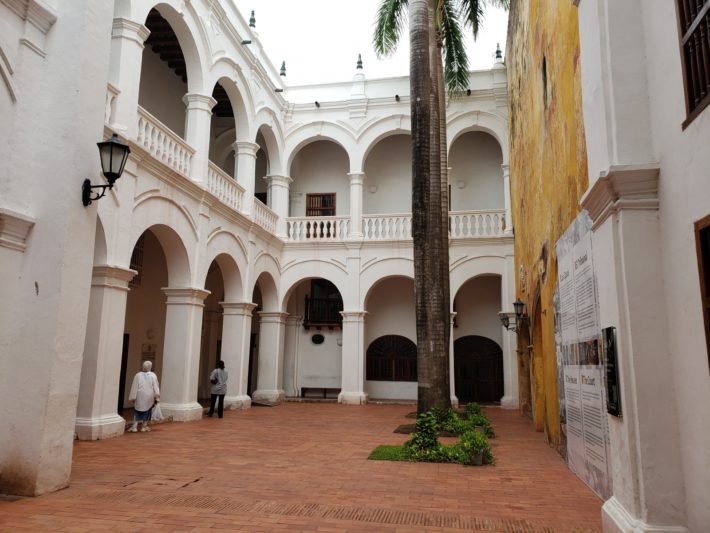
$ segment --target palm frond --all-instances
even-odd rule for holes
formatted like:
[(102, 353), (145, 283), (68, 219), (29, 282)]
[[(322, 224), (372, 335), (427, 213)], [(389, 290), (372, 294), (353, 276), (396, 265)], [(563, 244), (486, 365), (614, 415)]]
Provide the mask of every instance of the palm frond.
[(474, 38), (476, 40), (485, 15), (484, 5), (486, 0), (459, 0), (459, 8), (460, 14), (463, 19), (465, 27), (470, 27), (473, 33)]
[(378, 10), (373, 39), (373, 43), (376, 54), (380, 57), (390, 55), (395, 51), (405, 25), (407, 12), (408, 0), (383, 0)]
[(469, 79), (468, 64), (468, 57), (466, 51), (463, 33), (453, 2), (449, 0), (444, 0), (441, 15), (441, 30), (443, 39), (444, 61), (444, 73), (445, 83), (449, 94), (454, 94), (459, 93), (468, 88)]

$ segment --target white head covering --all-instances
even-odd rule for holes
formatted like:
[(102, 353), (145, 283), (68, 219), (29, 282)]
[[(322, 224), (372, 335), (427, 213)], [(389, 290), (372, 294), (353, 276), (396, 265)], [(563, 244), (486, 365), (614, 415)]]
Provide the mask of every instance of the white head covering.
[(147, 372), (151, 370), (152, 366), (152, 362), (150, 361), (144, 361), (142, 365), (142, 370), (145, 372)]

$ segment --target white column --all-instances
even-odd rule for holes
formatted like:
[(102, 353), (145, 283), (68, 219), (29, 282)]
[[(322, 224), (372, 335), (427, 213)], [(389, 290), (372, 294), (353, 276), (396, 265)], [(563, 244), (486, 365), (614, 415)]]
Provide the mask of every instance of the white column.
[(459, 401), (456, 395), (455, 384), (455, 365), (454, 342), (454, 323), (457, 312), (451, 312), (450, 317), (450, 335), (449, 358), (449, 369), (450, 391), (450, 397), (452, 408), (459, 408)]
[(303, 320), (303, 316), (291, 315), (286, 319), (286, 332), (284, 346), (284, 388), (286, 396), (291, 397), (297, 397), (299, 392), (298, 371), (299, 339)]
[(270, 207), (279, 217), (276, 229), (276, 235), (282, 237), (286, 237), (287, 225), (286, 219), (289, 215), (289, 195), (290, 185), (293, 181), (289, 176), (269, 175), (264, 177), (267, 183), (268, 191), (268, 195), (271, 204)]
[(235, 172), (238, 183), (245, 189), (242, 207), (242, 213), (248, 216), (252, 214), (255, 188), (255, 180), (256, 156), (259, 149), (259, 145), (255, 143), (246, 141), (238, 141), (233, 144), (235, 152)]
[[(517, 333), (508, 330), (501, 325), (502, 337), (503, 364), (504, 378), (504, 395), (501, 399), (501, 408), (517, 409), (520, 403), (519, 394), (518, 362), (517, 343)], [(512, 302), (516, 299), (515, 284), (515, 268), (514, 257), (511, 255), (506, 257), (506, 268), (501, 280), (501, 311), (512, 311)]]
[(167, 297), (166, 323), (165, 332), (161, 390), (161, 407), (164, 414), (173, 416), (175, 421), (186, 421), (200, 419), (202, 415), (202, 408), (197, 401), (197, 391), (199, 375), (200, 346), (204, 300), (210, 293), (204, 290), (195, 288), (162, 288)]
[(503, 173), (504, 200), (505, 214), (505, 224), (504, 235), (513, 235), (513, 225), (511, 203), (510, 178), (509, 167), (510, 165), (505, 164), (501, 165)]
[(190, 177), (193, 182), (207, 182), (207, 176), (211, 135), (211, 128), (212, 110), (217, 102), (212, 96), (195, 93), (188, 93), (182, 98), (186, 106), (185, 140), (195, 151), (190, 170)]
[(109, 80), (120, 92), (116, 98), (113, 119), (112, 128), (128, 138), (135, 139), (137, 130), (137, 113), (144, 43), (151, 32), (143, 25), (125, 18), (117, 18), (113, 20)]
[(276, 402), (282, 400), (285, 394), (283, 387), (283, 351), (285, 332), (285, 324), (288, 313), (274, 312), (259, 312), (260, 322), (258, 373), (258, 385), (252, 396), (255, 401)]
[(350, 228), (349, 237), (354, 238), (363, 238), (362, 226), (363, 204), (363, 185), (367, 176), (363, 173), (349, 173), (348, 175), (350, 182)]
[(252, 312), (257, 306), (253, 303), (235, 303), (219, 302), (223, 309), (223, 323), (221, 357), (229, 374), (225, 404), (229, 409), (245, 409), (251, 407), (251, 399), (247, 393), (249, 358), (249, 344), (251, 329)]
[(338, 397), (338, 403), (359, 405), (367, 403), (368, 395), (364, 392), (365, 372), (364, 328), (366, 312), (362, 311), (342, 311), (343, 323), (341, 379), (342, 379), (341, 391)]
[(81, 375), (75, 430), (80, 440), (94, 440), (110, 438), (124, 433), (125, 421), (117, 412), (123, 337), (123, 327), (125, 320), (128, 283), (135, 275), (135, 271), (106, 265), (94, 266)]

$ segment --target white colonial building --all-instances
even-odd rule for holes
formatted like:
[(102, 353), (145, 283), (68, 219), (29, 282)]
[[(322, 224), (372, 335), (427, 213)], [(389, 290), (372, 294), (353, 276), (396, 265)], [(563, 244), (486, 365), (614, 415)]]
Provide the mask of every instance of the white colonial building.
[[(208, 372), (221, 357), (230, 373), (227, 404), (246, 409), (253, 402), (316, 395), (355, 405), (373, 400), (413, 400), (416, 396), (415, 333), (411, 225), (411, 163), (408, 78), (368, 80), (354, 57), (352, 82), (290, 88), (264, 54), (257, 34), (229, 1), (60, 0), (0, 0), (0, 252), (2, 304), (0, 308), (0, 419), (5, 430), (0, 435), (0, 492), (37, 494), (67, 485), (73, 437), (96, 439), (122, 435), (130, 380), (144, 359), (152, 360), (161, 382), (163, 411), (180, 421), (201, 418), (200, 399), (209, 396)], [(503, 329), (496, 314), (514, 300), (513, 239), (508, 186), (506, 70), (500, 61), (491, 70), (471, 73), (469, 94), (447, 102), (450, 197), (450, 257), (452, 320), (451, 400), (493, 401), (510, 408), (518, 405), (517, 365), (512, 334)], [(115, 132), (132, 150), (122, 177), (103, 199), (82, 207), (81, 182), (103, 183), (95, 144)]]

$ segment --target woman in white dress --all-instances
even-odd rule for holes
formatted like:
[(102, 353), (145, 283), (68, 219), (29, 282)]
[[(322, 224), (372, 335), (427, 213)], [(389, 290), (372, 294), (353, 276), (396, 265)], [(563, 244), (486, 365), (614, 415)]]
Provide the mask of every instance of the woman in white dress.
[(134, 420), (129, 432), (138, 432), (138, 423), (142, 422), (142, 432), (151, 431), (148, 426), (151, 416), (151, 411), (153, 407), (160, 399), (160, 393), (157, 375), (151, 371), (152, 365), (151, 361), (144, 361), (142, 367), (142, 371), (137, 373), (134, 378), (129, 396), (129, 400), (134, 402)]

